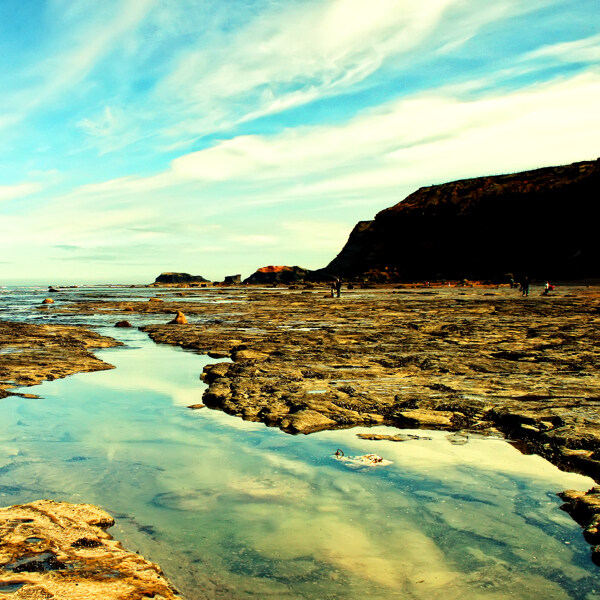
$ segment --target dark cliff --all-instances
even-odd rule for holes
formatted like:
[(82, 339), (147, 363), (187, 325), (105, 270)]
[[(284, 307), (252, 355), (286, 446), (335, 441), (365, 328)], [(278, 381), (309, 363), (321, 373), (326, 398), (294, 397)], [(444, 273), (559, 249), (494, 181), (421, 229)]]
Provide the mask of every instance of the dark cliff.
[(534, 278), (567, 279), (600, 277), (600, 244), (598, 238), (598, 225), (600, 213), (600, 159), (563, 166), (544, 168), (520, 173), (463, 180), (419, 189), (401, 202), (377, 214), (374, 220), (358, 222), (340, 254), (321, 272), (349, 278), (372, 274), (389, 274), (394, 279), (410, 280), (446, 278), (499, 279), (506, 273), (527, 274)]

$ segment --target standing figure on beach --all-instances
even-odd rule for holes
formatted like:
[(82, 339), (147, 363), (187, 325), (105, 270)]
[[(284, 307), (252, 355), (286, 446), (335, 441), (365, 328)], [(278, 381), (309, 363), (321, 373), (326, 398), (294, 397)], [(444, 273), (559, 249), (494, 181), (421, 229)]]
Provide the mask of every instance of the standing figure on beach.
[(522, 296), (528, 296), (529, 292), (530, 280), (528, 276), (525, 276), (522, 280), (521, 284)]
[(336, 284), (336, 280), (334, 280), (331, 282), (330, 289), (331, 297), (333, 298), (335, 294)]
[(339, 298), (341, 294), (341, 290), (342, 284), (341, 280), (338, 277), (335, 282), (335, 288), (337, 297)]

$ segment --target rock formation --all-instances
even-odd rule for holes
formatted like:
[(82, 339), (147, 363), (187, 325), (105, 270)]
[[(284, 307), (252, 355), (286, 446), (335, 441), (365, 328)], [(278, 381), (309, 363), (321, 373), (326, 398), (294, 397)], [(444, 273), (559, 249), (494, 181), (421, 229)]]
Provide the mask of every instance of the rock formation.
[(225, 276), (224, 281), (225, 284), (233, 284), (233, 285), (242, 283), (241, 282), (241, 274), (235, 274), (237, 275), (233, 275)]
[(166, 600), (182, 598), (166, 579), (158, 566), (125, 549), (104, 530), (115, 524), (112, 517), (94, 505), (61, 503), (48, 500), (39, 501), (0, 509), (0, 593), (15, 598), (78, 600), (85, 598), (93, 598), (105, 600), (155, 598)]
[(163, 272), (155, 280), (154, 285), (159, 284), (183, 284), (206, 283), (208, 280), (201, 276), (197, 275), (191, 275), (187, 273), (169, 272)]
[(600, 486), (595, 486), (586, 492), (570, 490), (565, 491), (558, 495), (566, 502), (562, 508), (570, 514), (584, 529), (584, 536), (588, 543), (593, 545), (592, 559), (596, 564), (600, 565)]
[(0, 363), (0, 398), (2, 390), (22, 386), (36, 385), (45, 380), (52, 380), (80, 372), (88, 372), (109, 369), (114, 367), (93, 355), (91, 350), (95, 348), (106, 348), (123, 345), (116, 340), (77, 326), (30, 324), (0, 321), (0, 349), (2, 356)]
[(186, 324), (188, 323), (187, 319), (182, 311), (178, 310), (175, 316), (172, 320), (167, 323), (169, 324)]
[(502, 280), (508, 272), (538, 279), (600, 278), (600, 247), (597, 243), (595, 227), (600, 217), (600, 205), (597, 200), (600, 183), (600, 159), (591, 161), (512, 174), (468, 179), (419, 189), (398, 204), (378, 213), (373, 221), (361, 221), (355, 227), (342, 251), (327, 267), (318, 271), (317, 275), (330, 274), (349, 278), (366, 276), (378, 280), (475, 279)]
[(293, 282), (302, 281), (311, 271), (298, 266), (266, 266), (259, 269), (249, 277), (244, 280), (244, 283), (255, 284), (292, 283)]

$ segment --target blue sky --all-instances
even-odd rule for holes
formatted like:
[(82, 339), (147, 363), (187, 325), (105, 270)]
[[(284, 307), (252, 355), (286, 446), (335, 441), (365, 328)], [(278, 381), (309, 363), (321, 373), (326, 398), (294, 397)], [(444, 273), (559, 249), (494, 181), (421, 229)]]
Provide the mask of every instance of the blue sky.
[(354, 224), (403, 199), (418, 187), (463, 178), (594, 159), (600, 156), (600, 8), (599, 0), (371, 0), (26, 0), (0, 0), (0, 286), (26, 280), (61, 284), (86, 282), (145, 283), (162, 271), (184, 271), (218, 280), (236, 272), (246, 276), (263, 265), (280, 264), (322, 268), (339, 252)]

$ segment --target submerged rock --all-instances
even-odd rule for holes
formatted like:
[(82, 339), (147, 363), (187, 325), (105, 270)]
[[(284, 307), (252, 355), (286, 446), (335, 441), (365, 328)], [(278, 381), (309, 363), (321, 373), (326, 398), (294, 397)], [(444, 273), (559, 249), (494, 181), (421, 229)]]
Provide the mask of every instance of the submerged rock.
[(88, 598), (107, 600), (154, 598), (166, 600), (182, 598), (166, 578), (158, 566), (125, 549), (104, 530), (114, 525), (113, 517), (91, 504), (73, 504), (48, 500), (40, 500), (33, 503), (0, 508), (0, 592), (14, 593), (14, 598), (77, 600)]

